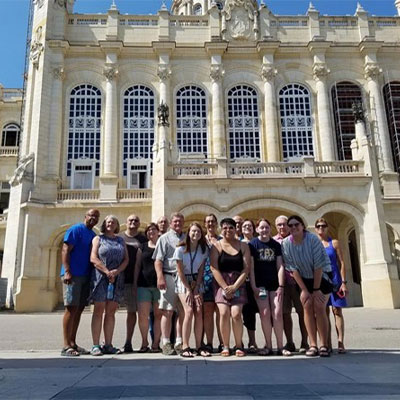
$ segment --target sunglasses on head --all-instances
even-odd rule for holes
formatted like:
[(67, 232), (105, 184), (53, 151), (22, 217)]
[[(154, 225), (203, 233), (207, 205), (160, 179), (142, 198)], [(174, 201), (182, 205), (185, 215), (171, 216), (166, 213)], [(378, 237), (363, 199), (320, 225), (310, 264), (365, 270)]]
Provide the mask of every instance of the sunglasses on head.
[(290, 228), (299, 226), (300, 224), (300, 222), (295, 222), (297, 223), (289, 223), (288, 225)]

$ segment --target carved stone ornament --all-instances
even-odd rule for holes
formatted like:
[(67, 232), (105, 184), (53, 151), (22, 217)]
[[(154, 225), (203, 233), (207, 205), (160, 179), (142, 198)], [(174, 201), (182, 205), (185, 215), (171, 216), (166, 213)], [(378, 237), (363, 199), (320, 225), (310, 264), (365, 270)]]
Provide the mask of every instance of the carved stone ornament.
[(159, 125), (164, 126), (169, 126), (169, 108), (167, 104), (166, 104), (162, 101), (158, 108), (158, 117)]
[(58, 66), (53, 69), (53, 75), (55, 79), (59, 80), (63, 80), (65, 77), (65, 72), (63, 67), (62, 66)]
[(43, 6), (44, 2), (44, 0), (33, 0), (33, 5), (37, 6), (39, 9)]
[(214, 82), (218, 81), (222, 79), (224, 75), (224, 71), (221, 65), (211, 65), (210, 70), (210, 77)]
[(67, 0), (54, 0), (54, 6), (57, 7), (62, 8), (66, 8), (67, 4)]
[(162, 64), (161, 63), (158, 67), (158, 69), (157, 74), (160, 79), (160, 81), (165, 81), (169, 79), (172, 73), (168, 65)]
[(30, 154), (20, 159), (19, 164), (15, 171), (13, 176), (10, 180), (10, 182), (9, 182), (11, 186), (16, 186), (21, 183), (23, 179), (30, 180), (28, 181), (33, 181), (33, 164), (35, 157), (34, 153), (30, 153)]
[(224, 16), (226, 23), (226, 29), (228, 33), (228, 39), (243, 40), (249, 40), (254, 32), (255, 36), (258, 32), (258, 19), (257, 2), (254, 0), (227, 0), (224, 9)]
[(276, 68), (275, 68), (271, 65), (264, 64), (261, 69), (261, 76), (264, 81), (265, 82), (269, 82), (273, 81), (276, 76), (278, 72)]
[(354, 118), (354, 120), (356, 124), (362, 122), (362, 124), (365, 120), (365, 118), (363, 106), (361, 102), (353, 102), (352, 105), (352, 110)]
[(367, 64), (364, 69), (365, 77), (367, 80), (372, 79), (376, 79), (381, 75), (382, 71), (378, 64), (372, 63), (371, 64)]
[(320, 80), (326, 77), (330, 72), (330, 71), (324, 63), (315, 63), (313, 67), (313, 75), (315, 80)]
[(103, 73), (107, 80), (110, 81), (114, 80), (118, 75), (119, 72), (118, 72), (117, 68), (113, 66), (114, 67), (106, 67), (103, 71)]
[(43, 44), (39, 41), (35, 40), (32, 45), (30, 51), (30, 62), (31, 60), (33, 66), (37, 69), (39, 68), (40, 57), (44, 49), (44, 48)]

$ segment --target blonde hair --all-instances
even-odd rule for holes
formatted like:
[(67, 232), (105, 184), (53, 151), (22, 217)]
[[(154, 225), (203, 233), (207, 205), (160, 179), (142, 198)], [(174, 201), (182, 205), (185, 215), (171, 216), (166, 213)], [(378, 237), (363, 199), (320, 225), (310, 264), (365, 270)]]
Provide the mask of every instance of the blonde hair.
[(106, 221), (109, 219), (111, 219), (116, 222), (116, 230), (115, 228), (114, 234), (118, 234), (120, 231), (120, 225), (119, 221), (117, 217), (113, 215), (110, 215), (106, 216), (102, 223), (100, 230), (101, 233), (104, 233), (106, 230)]

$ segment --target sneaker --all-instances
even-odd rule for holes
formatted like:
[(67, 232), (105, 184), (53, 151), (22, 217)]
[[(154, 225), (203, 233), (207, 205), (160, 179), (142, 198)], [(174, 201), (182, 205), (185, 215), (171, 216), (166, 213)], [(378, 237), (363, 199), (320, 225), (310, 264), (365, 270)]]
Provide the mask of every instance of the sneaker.
[(125, 345), (123, 347), (123, 352), (126, 353), (133, 353), (133, 348), (131, 343), (125, 343)]
[(110, 354), (114, 355), (117, 354), (121, 354), (122, 352), (121, 350), (116, 348), (111, 345), (104, 345), (102, 349), (103, 354)]
[(162, 351), (163, 355), (169, 356), (174, 355), (176, 354), (174, 349), (171, 343), (169, 342), (164, 345), (163, 344)]
[(182, 343), (178, 343), (180, 344), (176, 344), (174, 347), (174, 351), (175, 349), (176, 354), (180, 355), (182, 351)]
[(93, 346), (90, 353), (93, 356), (102, 356), (103, 354), (101, 347), (98, 345), (93, 345)]
[(293, 342), (291, 343), (287, 343), (284, 347), (283, 349), (288, 350), (288, 351), (294, 353), (292, 352), (296, 352), (296, 348), (294, 343)]

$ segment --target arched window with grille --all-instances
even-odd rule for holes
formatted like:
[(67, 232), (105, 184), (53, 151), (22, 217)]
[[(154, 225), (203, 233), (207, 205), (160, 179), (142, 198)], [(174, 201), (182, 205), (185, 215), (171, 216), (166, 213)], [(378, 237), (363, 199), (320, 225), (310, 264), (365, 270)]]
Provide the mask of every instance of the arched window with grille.
[(202, 9), (202, 5), (198, 3), (194, 5), (193, 10), (194, 15), (200, 16), (200, 14), (201, 16), (203, 12)]
[(206, 94), (204, 90), (198, 86), (190, 85), (182, 88), (177, 91), (176, 98), (176, 122), (177, 146), (181, 154), (196, 154), (206, 158), (208, 153), (208, 144), (207, 109)]
[(285, 161), (294, 158), (298, 158), (304, 156), (314, 156), (313, 133), (311, 111), (311, 99), (309, 91), (304, 85), (292, 83), (280, 89), (279, 96), (282, 136), (282, 143), (283, 157)]
[(10, 123), (6, 125), (5, 125), (2, 131), (2, 135), (1, 144), (2, 147), (16, 147), (19, 145), (20, 131), (20, 126), (14, 123)]
[(400, 172), (400, 81), (394, 81), (386, 84), (383, 89), (383, 94), (385, 103), (385, 107), (391, 143), (392, 152), (395, 171)]
[(335, 127), (337, 151), (339, 160), (352, 160), (351, 142), (355, 137), (355, 123), (352, 108), (353, 103), (362, 102), (362, 95), (360, 87), (351, 82), (338, 82), (332, 88), (331, 93)]
[(124, 94), (123, 103), (124, 103), (123, 116), (123, 175), (127, 177), (127, 186), (130, 188), (148, 188), (150, 184), (152, 149), (154, 142), (155, 110), (155, 99), (153, 91), (149, 88), (143, 85), (136, 85), (127, 89)]
[(68, 143), (67, 166), (67, 176), (71, 177), (71, 186), (75, 189), (90, 189), (94, 187), (94, 176), (99, 176), (100, 162), (101, 115), (102, 109), (102, 102), (100, 90), (92, 85), (88, 84), (83, 84), (72, 89), (69, 101), (69, 126)]
[(245, 158), (260, 159), (260, 145), (259, 122), (258, 99), (256, 90), (250, 86), (244, 85), (238, 85), (229, 90), (228, 95), (228, 113), (229, 135), (229, 140), (230, 156), (231, 160)]

